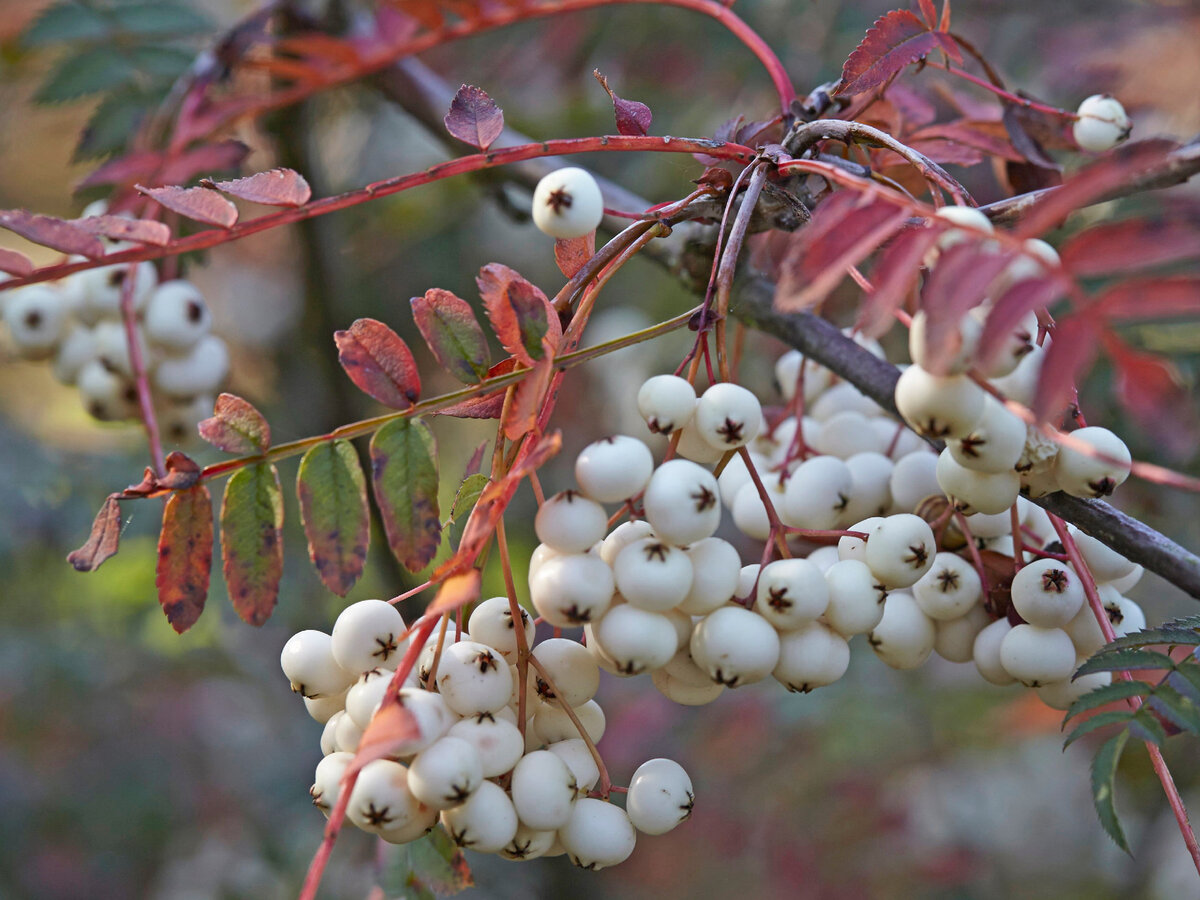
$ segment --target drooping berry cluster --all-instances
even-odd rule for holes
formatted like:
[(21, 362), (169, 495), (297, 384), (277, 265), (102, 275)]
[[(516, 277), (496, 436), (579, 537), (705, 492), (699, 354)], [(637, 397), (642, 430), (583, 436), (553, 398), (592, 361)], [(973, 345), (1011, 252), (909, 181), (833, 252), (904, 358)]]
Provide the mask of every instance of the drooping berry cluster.
[[(50, 361), (55, 379), (78, 389), (84, 408), (93, 418), (110, 423), (140, 418), (129, 345), (121, 313), (121, 295), (130, 272), (125, 264), (84, 270), (53, 283), (32, 285), (3, 294), (3, 318), (16, 352), (25, 359)], [(177, 444), (195, 436), (198, 423), (212, 414), (215, 393), (229, 372), (229, 354), (223, 339), (211, 333), (212, 317), (202, 294), (185, 279), (160, 282), (153, 263), (138, 263), (131, 295), (136, 316), (136, 339), (150, 379), (156, 409), (164, 437)], [(90, 207), (84, 214), (102, 214), (103, 208)], [(124, 245), (109, 241), (113, 251)]]

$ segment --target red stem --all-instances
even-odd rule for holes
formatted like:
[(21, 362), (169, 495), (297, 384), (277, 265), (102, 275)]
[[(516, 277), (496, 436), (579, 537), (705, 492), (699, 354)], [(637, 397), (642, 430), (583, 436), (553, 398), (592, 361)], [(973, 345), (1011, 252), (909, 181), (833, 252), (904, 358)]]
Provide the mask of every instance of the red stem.
[(754, 157), (754, 150), (737, 144), (703, 139), (625, 135), (610, 135), (537, 142), (461, 157), (436, 164), (423, 171), (390, 178), (351, 191), (271, 214), (226, 229), (215, 228), (172, 241), (163, 247), (143, 246), (109, 254), (103, 258), (45, 267), (27, 276), (0, 283), (0, 291), (63, 277), (78, 271), (119, 263), (142, 261), (210, 248), (271, 229), (355, 206), (365, 202), (454, 176), (545, 156), (570, 155), (588, 152), (616, 152), (637, 151), (693, 154), (700, 153), (728, 160), (748, 162)]
[(138, 339), (136, 315), (134, 305), (138, 265), (130, 264), (127, 268), (125, 277), (122, 282), (120, 300), (120, 309), (132, 372), (135, 382), (141, 419), (146, 432), (154, 470), (159, 479), (166, 474), (165, 459), (160, 433), (152, 398), (148, 375)]
[(995, 94), (1011, 104), (1064, 119), (1073, 120), (1079, 117), (1064, 110), (1021, 97), (993, 84), (988, 81), (956, 67), (931, 64), (932, 66), (964, 79)]

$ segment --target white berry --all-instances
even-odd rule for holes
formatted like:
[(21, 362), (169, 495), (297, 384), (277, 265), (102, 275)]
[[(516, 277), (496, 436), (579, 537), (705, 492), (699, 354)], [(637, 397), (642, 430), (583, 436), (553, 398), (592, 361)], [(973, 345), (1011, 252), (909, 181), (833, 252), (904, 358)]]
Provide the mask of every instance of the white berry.
[(695, 797), (691, 780), (681, 765), (673, 760), (659, 758), (646, 761), (638, 767), (630, 781), (626, 801), (626, 812), (635, 828), (645, 834), (656, 835), (667, 833), (691, 816)]
[(571, 239), (585, 236), (595, 230), (603, 219), (604, 203), (600, 189), (594, 177), (586, 170), (576, 167), (566, 167), (554, 171), (543, 177), (535, 188), (532, 201), (532, 212), (534, 223), (543, 233), (558, 239)]
[(572, 807), (568, 822), (559, 832), (559, 837), (573, 864), (589, 870), (597, 870), (621, 863), (631, 855), (636, 843), (636, 832), (625, 810), (601, 799), (580, 798)]
[(408, 640), (401, 640), (406, 628), (401, 613), (392, 605), (376, 598), (352, 603), (339, 614), (333, 626), (331, 638), (331, 651), (339, 666), (349, 672), (361, 672), (379, 666), (395, 668), (408, 645)]
[(672, 375), (658, 375), (650, 378), (640, 387), (636, 400), (638, 410), (650, 430), (655, 433), (668, 434), (682, 428), (690, 422), (694, 414), (697, 399), (694, 388), (686, 379)]
[(1131, 462), (1131, 455), (1124, 441), (1108, 429), (1096, 426), (1089, 426), (1070, 433), (1072, 438), (1085, 444), (1098, 453), (1115, 460), (1111, 462), (1085, 453), (1065, 444), (1061, 447), (1055, 460), (1054, 471), (1055, 477), (1062, 490), (1074, 496), (1086, 498), (1098, 498), (1107, 496), (1129, 476)]
[(616, 435), (589, 444), (577, 457), (574, 469), (576, 480), (584, 494), (596, 501), (603, 503), (621, 502), (636, 495), (644, 489), (653, 471), (653, 457), (648, 447), (635, 437)]
[(870, 632), (869, 642), (876, 654), (888, 666), (898, 669), (914, 669), (923, 664), (932, 652), (936, 637), (935, 623), (918, 606), (910, 593), (906, 591), (894, 591), (888, 595), (880, 623)]
[(645, 491), (644, 502), (645, 515), (657, 535), (664, 540), (677, 545), (684, 546), (711, 536), (716, 530), (720, 521), (720, 508), (717, 482), (712, 473), (693, 462), (677, 459), (663, 463), (655, 470)]
[(1106, 94), (1096, 94), (1084, 99), (1077, 110), (1078, 118), (1073, 125), (1073, 136), (1080, 148), (1092, 152), (1105, 152), (1128, 138), (1133, 126), (1122, 105), (1116, 98)]

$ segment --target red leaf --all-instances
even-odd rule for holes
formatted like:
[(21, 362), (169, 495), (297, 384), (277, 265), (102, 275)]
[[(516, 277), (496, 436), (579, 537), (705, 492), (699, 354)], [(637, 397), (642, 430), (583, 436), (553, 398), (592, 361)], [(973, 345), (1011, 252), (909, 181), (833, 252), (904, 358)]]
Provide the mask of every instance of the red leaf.
[(1054, 278), (1034, 278), (1020, 281), (1009, 289), (992, 307), (979, 340), (977, 362), (982, 367), (988, 367), (1005, 350), (1010, 336), (1029, 312), (1046, 308), (1063, 294), (1062, 284)]
[(515, 441), (532, 430), (544, 405), (554, 373), (553, 360), (552, 356), (548, 355), (535, 364), (528, 375), (517, 385), (513, 402), (507, 416), (503, 423), (506, 438)]
[(407, 409), (415, 403), (420, 395), (420, 377), (412, 354), (405, 341), (387, 326), (377, 320), (365, 318), (356, 320), (348, 330), (335, 332), (334, 339), (339, 351), (339, 362), (357, 387), (384, 405), (397, 409)]
[(159, 602), (169, 622), (177, 633), (183, 633), (197, 621), (203, 610), (209, 586), (214, 537), (211, 497), (205, 485), (196, 485), (186, 490), (172, 493), (166, 501), (158, 546), (156, 581)]
[(1197, 439), (1200, 428), (1190, 393), (1175, 366), (1168, 360), (1153, 354), (1135, 351), (1110, 335), (1104, 344), (1115, 370), (1115, 393), (1126, 413), (1146, 431), (1151, 439), (1175, 458), (1188, 459), (1196, 455)]
[(924, 148), (932, 142), (944, 141), (968, 151), (1020, 162), (1024, 157), (1015, 149), (1005, 133), (1003, 126), (996, 122), (961, 119), (956, 121), (924, 127), (908, 136), (906, 141), (911, 147), (921, 145), (922, 151), (929, 155)]
[(579, 272), (595, 253), (595, 231), (585, 236), (571, 239), (556, 239), (554, 249), (556, 262), (563, 275), (569, 279)]
[(171, 232), (168, 226), (158, 221), (145, 219), (132, 219), (114, 215), (103, 215), (73, 220), (73, 224), (88, 232), (117, 240), (125, 240), (158, 246), (164, 246), (170, 242)]
[(159, 488), (169, 490), (177, 490), (190, 487), (198, 482), (202, 473), (199, 465), (185, 454), (179, 451), (172, 451), (165, 459), (166, 475), (156, 481)]
[(190, 180), (196, 175), (203, 172), (235, 171), (249, 153), (251, 149), (241, 141), (231, 140), (199, 145), (177, 158), (166, 161), (156, 179), (161, 184), (181, 184)]
[(512, 269), (499, 263), (491, 263), (482, 268), (477, 281), (489, 320), (502, 345), (508, 352), (527, 365), (531, 365), (545, 354), (545, 347), (556, 347), (561, 336), (561, 325), (556, 314), (543, 292)]
[(834, 93), (849, 96), (866, 92), (887, 82), (909, 65), (922, 59), (939, 48), (961, 63), (961, 55), (953, 39), (948, 35), (930, 30), (909, 10), (893, 10), (878, 19), (844, 64), (841, 80)]
[(908, 214), (883, 201), (871, 201), (849, 191), (836, 194), (818, 207), (810, 223), (796, 234), (782, 263), (775, 299), (776, 307), (783, 311), (798, 311), (816, 306), (836, 288), (851, 267), (859, 264), (902, 226)]
[(468, 462), (464, 470), (464, 479), (481, 471), (484, 454), (488, 443), (485, 440), (473, 453)]
[(949, 32), (951, 24), (951, 0), (944, 0), (942, 13), (938, 28), (940, 31)]
[(219, 449), (232, 454), (263, 454), (270, 447), (270, 428), (262, 414), (249, 402), (233, 394), (221, 393), (215, 403), (213, 416), (200, 422), (198, 428), (201, 438)]
[[(482, 396), (465, 400), (436, 412), (435, 414), (460, 418), (483, 419), (497, 419), (501, 414), (507, 388), (501, 388)], [(516, 368), (517, 362), (515, 358), (509, 357), (488, 369), (487, 378), (511, 372)]]
[(1043, 420), (1060, 413), (1069, 401), (1074, 387), (1079, 379), (1095, 360), (1103, 326), (1093, 317), (1077, 315), (1060, 320), (1051, 332), (1053, 340), (1043, 360), (1034, 405), (1034, 413)]
[(11, 249), (0, 248), (0, 271), (19, 277), (30, 275), (34, 270), (33, 263), (24, 255)]
[(187, 188), (176, 186), (152, 188), (140, 185), (134, 185), (138, 191), (150, 197), (163, 206), (190, 219), (228, 229), (237, 223), (238, 216), (237, 207), (229, 200), (210, 188), (203, 187)]
[(446, 128), (454, 137), (483, 151), (487, 150), (503, 131), (504, 121), (503, 113), (486, 92), (475, 86), (463, 84), (456, 93), (444, 121)]
[(652, 114), (650, 108), (644, 103), (622, 99), (611, 89), (606, 78), (598, 69), (594, 69), (593, 74), (610, 97), (613, 105), (618, 132), (623, 135), (645, 136), (652, 121)]
[(937, 28), (937, 15), (934, 3), (930, 0), (919, 0), (919, 7), (923, 18), (927, 26), (931, 31)]
[(67, 559), (77, 571), (93, 571), (117, 552), (122, 523), (117, 494), (110, 494), (96, 516), (88, 539), (83, 546), (69, 554)]
[(1096, 225), (1074, 236), (1061, 250), (1062, 263), (1079, 276), (1097, 276), (1137, 270), (1193, 258), (1200, 257), (1200, 228), (1197, 223), (1176, 219), (1135, 219)]
[(856, 328), (871, 337), (879, 337), (891, 327), (893, 312), (902, 305), (919, 279), (921, 261), (939, 237), (939, 231), (927, 228), (912, 228), (902, 232), (883, 250), (870, 276), (875, 291), (867, 296), (859, 312)]
[(1195, 315), (1200, 313), (1200, 276), (1174, 276), (1128, 280), (1113, 287), (1100, 296), (1095, 308), (1105, 315), (1120, 319), (1148, 319)]
[(422, 297), (415, 297), (410, 300), (417, 327), (439, 363), (463, 383), (473, 384), (486, 377), (490, 356), (485, 336), (470, 305), (450, 291), (432, 288)]
[(1157, 166), (1180, 145), (1162, 138), (1120, 145), (1099, 161), (1083, 169), (1058, 189), (1038, 200), (1015, 227), (1015, 235), (1022, 238), (1037, 236), (1058, 226), (1072, 211), (1095, 202), (1127, 182), (1132, 178)]
[(234, 180), (217, 182), (203, 181), (202, 184), (239, 199), (270, 206), (293, 207), (300, 206), (308, 202), (311, 197), (311, 188), (303, 176), (293, 170), (285, 168), (275, 168), (270, 170)]
[(24, 210), (0, 210), (0, 226), (12, 231), (33, 242), (65, 253), (82, 255), (91, 259), (97, 259), (105, 255), (105, 247), (96, 237), (76, 224), (59, 218), (30, 213)]
[(928, 360), (925, 365), (935, 374), (946, 374), (942, 366), (949, 362), (960, 348), (958, 327), (964, 313), (982, 302), (991, 283), (1009, 264), (1013, 256), (1011, 252), (997, 252), (985, 242), (964, 242), (942, 252), (922, 291), (922, 308), (927, 314), (926, 337)]
[(77, 191), (96, 186), (119, 184), (128, 184), (149, 179), (155, 175), (163, 161), (163, 154), (156, 151), (135, 151), (106, 162), (81, 180), (77, 186)]

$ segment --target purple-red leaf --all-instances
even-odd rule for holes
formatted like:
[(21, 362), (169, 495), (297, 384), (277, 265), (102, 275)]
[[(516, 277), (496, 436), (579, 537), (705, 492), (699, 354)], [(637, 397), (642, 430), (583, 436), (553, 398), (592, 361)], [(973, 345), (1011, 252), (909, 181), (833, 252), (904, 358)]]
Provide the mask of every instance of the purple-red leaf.
[(203, 611), (209, 587), (214, 539), (211, 497), (207, 487), (199, 484), (188, 489), (172, 493), (166, 501), (158, 544), (156, 583), (159, 602), (171, 626), (181, 635), (195, 623)]
[(232, 454), (263, 454), (270, 447), (270, 428), (262, 414), (249, 402), (233, 394), (221, 393), (215, 403), (213, 416), (200, 422), (198, 428), (200, 436), (206, 441), (219, 449)]
[(348, 330), (335, 332), (334, 338), (339, 352), (339, 361), (355, 385), (380, 403), (395, 409), (407, 409), (415, 403), (420, 395), (420, 377), (412, 354), (406, 343), (386, 325), (374, 319), (357, 319)]
[(1200, 276), (1171, 276), (1169, 277), (1136, 279), (1123, 282), (1109, 289), (1099, 298), (1096, 308), (1106, 316), (1122, 320), (1165, 318), (1180, 316), (1191, 316), (1200, 314)]
[(34, 214), (24, 210), (0, 210), (0, 226), (16, 233), (35, 243), (69, 254), (78, 254), (95, 260), (105, 255), (105, 248), (101, 241), (88, 231), (69, 221), (54, 217)]
[(454, 137), (483, 151), (489, 147), (503, 131), (504, 123), (503, 112), (486, 92), (475, 86), (464, 84), (458, 90), (444, 119), (445, 127)]
[(441, 524), (439, 511), (437, 453), (433, 434), (426, 423), (416, 419), (402, 418), (388, 423), (373, 436), (370, 446), (373, 489), (390, 548), (397, 559), (410, 571), (415, 572), (425, 567), (435, 556), (440, 542)]
[(586, 235), (578, 238), (564, 239), (560, 238), (555, 241), (554, 252), (557, 265), (564, 276), (569, 279), (579, 272), (595, 253), (595, 232), (593, 231)]
[(982, 368), (987, 368), (1006, 352), (1010, 337), (1029, 313), (1047, 307), (1060, 297), (1064, 291), (1062, 283), (1054, 278), (1046, 277), (1022, 280), (1007, 290), (991, 309), (978, 343), (977, 364)]
[(546, 346), (555, 347), (561, 334), (561, 325), (545, 294), (512, 269), (499, 263), (491, 263), (482, 268), (477, 281), (489, 320), (503, 347), (512, 355), (528, 366), (545, 355)]
[(300, 463), (296, 486), (310, 557), (323, 583), (338, 596), (345, 596), (363, 573), (369, 543), (369, 512), (365, 480), (355, 449), (346, 439), (317, 444), (305, 454)]
[(33, 264), (23, 253), (0, 247), (0, 271), (19, 277), (30, 275), (34, 270)]
[(922, 59), (934, 50), (941, 49), (957, 61), (961, 61), (961, 55), (951, 35), (930, 30), (918, 17), (908, 10), (893, 10), (878, 19), (843, 65), (841, 80), (835, 93), (847, 96), (863, 93), (887, 82), (909, 65)]
[(70, 553), (67, 559), (77, 571), (93, 571), (117, 552), (121, 528), (121, 516), (117, 494), (110, 494), (106, 500), (94, 520), (89, 538), (82, 547)]
[(215, 191), (206, 187), (187, 188), (178, 186), (158, 187), (147, 187), (136, 185), (137, 190), (150, 197), (163, 206), (190, 219), (228, 229), (238, 221), (238, 209), (232, 202)]
[[(501, 414), (507, 388), (499, 388), (497, 390), (479, 397), (468, 399), (440, 410), (435, 414), (460, 418), (483, 419), (497, 419)], [(516, 369), (517, 359), (509, 357), (492, 366), (487, 373), (488, 378), (508, 373)]]
[(171, 232), (168, 226), (155, 220), (141, 219), (132, 219), (114, 215), (103, 215), (73, 220), (73, 224), (90, 233), (122, 241), (131, 241), (158, 246), (164, 246), (170, 242)]
[(308, 202), (311, 197), (311, 188), (302, 175), (288, 168), (276, 168), (238, 179), (218, 182), (202, 182), (207, 186), (239, 199), (270, 206), (293, 207), (300, 206)]
[(860, 309), (856, 329), (871, 337), (879, 337), (891, 327), (895, 310), (901, 307), (920, 277), (920, 263), (939, 237), (939, 231), (927, 228), (912, 228), (901, 232), (882, 252), (870, 275), (875, 291), (867, 296)]
[(652, 121), (652, 114), (650, 109), (646, 104), (636, 101), (626, 100), (618, 96), (610, 87), (607, 78), (596, 68), (592, 73), (608, 94), (613, 104), (616, 123), (619, 133), (623, 135), (645, 136)]
[(266, 463), (259, 463), (235, 471), (226, 485), (220, 517), (223, 571), (231, 601), (239, 616), (249, 624), (260, 626), (268, 619), (276, 603), (283, 564), (283, 546), (282, 537), (283, 511), (282, 494), (276, 468)]
[(1124, 221), (1098, 224), (1076, 235), (1061, 248), (1062, 264), (1079, 276), (1099, 276), (1138, 270), (1200, 257), (1200, 227), (1197, 223), (1179, 219), (1135, 219)]
[(1149, 436), (1156, 444), (1177, 459), (1189, 459), (1195, 455), (1200, 428), (1190, 393), (1175, 366), (1168, 360), (1153, 354), (1134, 351), (1112, 336), (1104, 343), (1115, 372), (1114, 391), (1124, 410)]
[(1052, 342), (1043, 360), (1034, 405), (1034, 412), (1042, 421), (1061, 413), (1069, 401), (1077, 381), (1095, 360), (1102, 333), (1102, 325), (1095, 317), (1078, 315), (1060, 320), (1052, 330)]
[(422, 297), (412, 297), (411, 304), (417, 326), (438, 362), (463, 383), (473, 384), (487, 376), (490, 359), (486, 338), (470, 305), (450, 291), (432, 288)]
[(961, 347), (959, 326), (964, 313), (982, 302), (992, 282), (1009, 264), (1013, 256), (1012, 252), (998, 252), (985, 242), (963, 242), (942, 252), (922, 292), (922, 309), (926, 312), (925, 338), (928, 358), (923, 364), (935, 374), (945, 374), (945, 365), (950, 362)]

